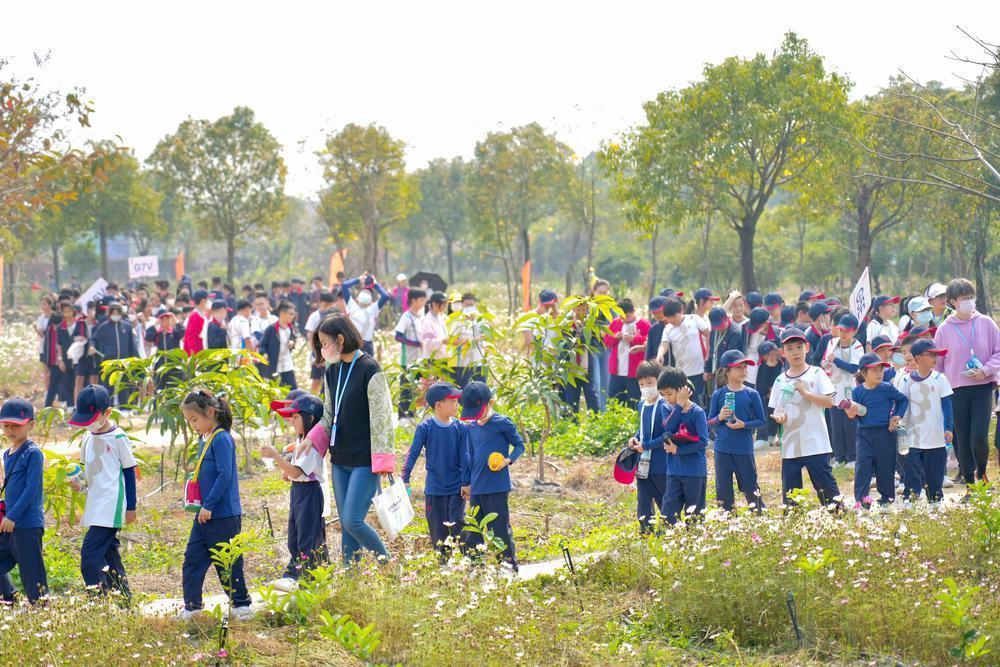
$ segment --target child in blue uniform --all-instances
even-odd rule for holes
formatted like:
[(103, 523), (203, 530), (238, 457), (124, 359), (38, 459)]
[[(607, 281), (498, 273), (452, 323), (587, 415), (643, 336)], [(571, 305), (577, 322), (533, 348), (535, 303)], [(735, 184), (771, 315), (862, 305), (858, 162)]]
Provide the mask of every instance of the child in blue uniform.
[(289, 460), (269, 445), (261, 447), (261, 456), (274, 460), (284, 479), (290, 482), (289, 509), (287, 538), (290, 560), (282, 576), (272, 584), (273, 588), (288, 592), (296, 589), (301, 573), (315, 568), (325, 563), (328, 559), (323, 513), (326, 503), (324, 497), (326, 451), (305, 437), (323, 416), (324, 406), (320, 399), (304, 391), (295, 390), (285, 401), (273, 401), (270, 408), (284, 418), (294, 430), (297, 442)]
[(712, 394), (708, 416), (708, 424), (715, 428), (714, 452), (716, 491), (717, 499), (724, 510), (731, 511), (734, 505), (733, 479), (734, 475), (749, 505), (759, 510), (764, 506), (759, 489), (753, 449), (753, 429), (763, 428), (766, 423), (766, 416), (760, 396), (754, 388), (743, 386), (747, 375), (747, 366), (755, 363), (738, 350), (729, 350), (720, 359), (720, 387)]
[(886, 364), (884, 370), (883, 381), (891, 384), (895, 379), (896, 371), (891, 362), (892, 356), (900, 350), (894, 341), (884, 336), (877, 336), (869, 341), (873, 352), (879, 359)]
[(667, 475), (664, 426), (668, 415), (666, 404), (658, 392), (656, 382), (663, 368), (654, 361), (643, 361), (638, 366), (636, 372), (641, 398), (638, 408), (639, 428), (627, 445), (641, 456), (636, 470), (637, 514), (641, 532), (649, 532), (654, 521), (653, 503), (662, 515), (666, 515), (663, 503), (666, 492)]
[[(524, 443), (511, 419), (493, 412), (492, 392), (484, 382), (473, 381), (464, 388), (461, 395), (462, 420), (468, 422), (471, 477), (470, 505), (478, 521), (490, 513), (496, 513), (498, 517), (487, 526), (501, 540), (508, 546), (502, 555), (517, 570), (515, 547), (510, 526), (508, 498), (511, 487), (509, 468), (525, 451)], [(504, 457), (498, 470), (491, 470), (487, 460), (495, 452)], [(467, 542), (468, 547), (475, 548), (484, 541), (481, 535), (470, 533)]]
[(471, 495), (469, 457), (469, 428), (456, 419), (461, 391), (451, 383), (439, 382), (429, 387), (425, 395), (425, 404), (433, 410), (433, 415), (417, 426), (402, 472), (402, 478), (408, 489), (412, 472), (422, 450), (426, 450), (425, 464), (426, 474), (424, 491), (425, 499), (425, 512), (432, 545), (447, 560), (453, 545), (458, 543), (464, 526), (465, 502)]
[[(230, 432), (232, 425), (232, 413), (226, 401), (215, 396), (206, 390), (189, 393), (181, 405), (183, 416), (195, 433), (199, 434), (203, 440), (199, 453), (197, 482), (201, 490), (201, 505), (191, 529), (182, 565), (182, 584), (185, 609), (181, 614), (182, 619), (190, 619), (199, 613), (203, 606), (202, 595), (205, 574), (213, 564), (210, 550), (219, 544), (228, 541), (241, 532), (241, 509), (235, 444)], [(226, 573), (217, 565), (216, 570), (229, 595), (235, 618), (245, 619), (251, 616), (251, 603), (244, 578), (242, 556), (233, 565), (229, 580), (225, 580)]]
[(44, 529), (43, 490), (43, 474), (44, 458), (42, 452), (29, 438), (34, 425), (34, 409), (29, 401), (19, 398), (11, 398), (0, 407), (0, 424), (10, 445), (3, 455), (4, 482), (0, 489), (0, 497), (3, 501), (4, 511), (0, 512), (0, 587), (3, 603), (14, 603), (13, 587), (8, 573), (17, 565), (25, 596), (33, 604), (47, 594), (47, 579), (42, 546)]
[(228, 347), (228, 340), (226, 328), (227, 309), (225, 301), (220, 299), (212, 302), (211, 316), (208, 322), (208, 327), (206, 335), (206, 349), (224, 349)]
[[(895, 482), (894, 477), (897, 447), (895, 431), (906, 412), (909, 402), (906, 396), (892, 385), (884, 381), (884, 371), (889, 364), (879, 359), (877, 355), (870, 353), (861, 357), (858, 378), (862, 383), (852, 391), (852, 403), (846, 412), (850, 418), (859, 418), (854, 490), (856, 501), (866, 507), (871, 504), (867, 500), (872, 476), (874, 473), (880, 504), (892, 502), (895, 497)], [(865, 415), (860, 415), (859, 405), (864, 406)]]
[(665, 446), (667, 454), (667, 468), (666, 491), (663, 503), (667, 520), (671, 524), (676, 523), (683, 511), (688, 516), (700, 514), (705, 506), (707, 480), (707, 465), (705, 452), (708, 440), (708, 428), (705, 412), (691, 400), (695, 392), (683, 371), (672, 367), (664, 370), (658, 378), (657, 387), (662, 397), (673, 407), (664, 426), (668, 439)]

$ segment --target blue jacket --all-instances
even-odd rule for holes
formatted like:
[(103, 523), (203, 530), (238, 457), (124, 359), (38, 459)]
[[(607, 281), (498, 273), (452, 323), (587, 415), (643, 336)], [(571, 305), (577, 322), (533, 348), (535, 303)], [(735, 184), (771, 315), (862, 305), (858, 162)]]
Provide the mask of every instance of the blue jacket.
[(209, 322), (206, 337), (206, 349), (223, 349), (228, 347), (228, 342), (226, 329), (220, 325), (213, 317)]
[(7, 515), (15, 524), (15, 529), (25, 529), (44, 528), (43, 485), (43, 477), (44, 457), (40, 449), (31, 440), (27, 440), (12, 454), (9, 449), (3, 455), (4, 470), (7, 477), (4, 497), (7, 509)]
[[(669, 411), (666, 402), (659, 398), (655, 404), (650, 405), (641, 400), (637, 408), (639, 423), (639, 427), (634, 436), (645, 449), (651, 450), (650, 465), (649, 470), (650, 474), (666, 475), (667, 471), (667, 454), (663, 447), (666, 437), (665, 425)], [(652, 430), (649, 428), (652, 420)]]
[(92, 341), (94, 349), (98, 352), (98, 366), (103, 360), (132, 358), (138, 356), (134, 337), (132, 329), (127, 322), (123, 320), (116, 323), (108, 319), (95, 328)]
[(468, 427), (471, 474), (471, 494), (478, 495), (510, 492), (511, 486), (509, 468), (505, 468), (498, 472), (491, 471), (488, 466), (488, 458), (491, 453), (497, 452), (514, 462), (525, 452), (525, 445), (513, 422), (507, 417), (494, 413), (484, 425), (480, 425), (476, 422), (470, 422)]
[[(235, 442), (228, 431), (220, 431), (215, 436), (201, 466), (198, 480), (202, 495), (202, 506), (212, 512), (213, 519), (242, 515), (239, 489)], [(204, 442), (198, 452), (200, 457)]]
[(830, 333), (821, 333), (816, 330), (814, 326), (810, 326), (805, 333), (807, 341), (810, 347), (806, 357), (806, 361), (809, 365), (820, 366), (828, 344), (832, 337)]
[(734, 416), (745, 423), (745, 428), (732, 430), (726, 422), (719, 421), (719, 413), (725, 404), (725, 396), (730, 390), (727, 385), (718, 389), (712, 394), (708, 416), (708, 423), (715, 427), (714, 451), (718, 453), (753, 455), (753, 438), (754, 430), (765, 426), (767, 416), (759, 393), (753, 388), (747, 387), (735, 392), (735, 405)]
[(708, 354), (705, 363), (705, 373), (714, 373), (718, 370), (721, 357), (726, 351), (735, 350), (746, 351), (746, 338), (743, 332), (743, 328), (731, 323), (728, 329), (710, 331), (709, 339)]
[(663, 333), (665, 327), (663, 323), (655, 320), (651, 325), (647, 336), (645, 350), (645, 360), (654, 360), (657, 356)]
[(670, 439), (678, 448), (677, 453), (667, 454), (667, 474), (671, 476), (685, 477), (707, 477), (706, 451), (708, 439), (708, 427), (705, 413), (697, 404), (693, 404), (686, 414), (677, 404), (673, 407), (665, 425), (665, 429)]
[(259, 344), (259, 353), (267, 358), (267, 364), (258, 364), (258, 368), (261, 376), (268, 379), (273, 378), (276, 373), (280, 351), (281, 342), (279, 330), (279, 322), (277, 321), (268, 326), (264, 331)]
[(424, 491), (425, 495), (436, 496), (454, 495), (459, 493), (462, 487), (470, 484), (470, 460), (468, 427), (456, 419), (445, 427), (432, 417), (422, 422), (416, 429), (402, 473), (403, 482), (409, 483), (412, 471), (422, 450), (426, 449), (425, 464), (427, 472)]
[(866, 415), (858, 418), (859, 426), (863, 428), (876, 427), (887, 427), (892, 416), (904, 416), (909, 404), (908, 398), (892, 385), (887, 382), (883, 382), (874, 389), (868, 389), (863, 384), (855, 387), (852, 392), (852, 400), (863, 405), (868, 409)]

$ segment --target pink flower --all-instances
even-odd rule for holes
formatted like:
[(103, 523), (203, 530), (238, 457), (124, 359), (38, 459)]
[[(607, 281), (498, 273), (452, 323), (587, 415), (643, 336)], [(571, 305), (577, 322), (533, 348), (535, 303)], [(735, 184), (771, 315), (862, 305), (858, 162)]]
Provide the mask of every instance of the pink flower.
[(731, 561), (729, 560), (727, 560), (722, 563), (723, 568), (724, 567), (730, 567), (731, 565)]
[(751, 534), (751, 539), (754, 544), (759, 544), (762, 542), (762, 538), (756, 533)]
[(218, 651), (217, 657), (221, 659), (224, 659), (229, 657), (228, 651), (224, 648), (223, 648)]

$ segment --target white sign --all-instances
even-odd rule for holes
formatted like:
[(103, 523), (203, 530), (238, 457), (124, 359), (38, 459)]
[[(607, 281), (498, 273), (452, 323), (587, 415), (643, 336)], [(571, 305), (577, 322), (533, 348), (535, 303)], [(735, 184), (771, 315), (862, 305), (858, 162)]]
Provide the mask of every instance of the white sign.
[(849, 304), (849, 308), (852, 314), (858, 318), (859, 322), (863, 320), (871, 305), (872, 300), (871, 287), (868, 267), (866, 267), (861, 275), (857, 284), (851, 294)]
[(108, 284), (104, 278), (98, 278), (81, 296), (75, 303), (85, 313), (87, 304), (92, 301), (101, 299), (105, 295)]
[(128, 257), (128, 271), (130, 279), (142, 277), (159, 277), (158, 256), (141, 256), (139, 257)]

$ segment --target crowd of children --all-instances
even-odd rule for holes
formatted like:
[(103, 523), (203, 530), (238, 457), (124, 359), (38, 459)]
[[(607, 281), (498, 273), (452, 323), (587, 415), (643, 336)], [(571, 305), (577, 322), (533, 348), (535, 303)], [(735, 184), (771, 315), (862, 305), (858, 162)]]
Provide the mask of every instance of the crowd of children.
[[(324, 516), (327, 454), (341, 523), (343, 560), (351, 564), (363, 548), (387, 557), (387, 549), (364, 519), (381, 476), (394, 470), (388, 384), (371, 352), (379, 309), (399, 298), (401, 314), (395, 328), (404, 376), (398, 414), (411, 417), (420, 398), (430, 415), (417, 425), (401, 474), (407, 487), (420, 456), (425, 456), (425, 512), (432, 546), (446, 558), (456, 548), (473, 555), (488, 550), (518, 569), (510, 522), (511, 465), (526, 451), (513, 421), (495, 412), (493, 394), (485, 382), (483, 333), (475, 296), (463, 294), (461, 316), (449, 327), (444, 294), (406, 287), (404, 275), (391, 294), (368, 273), (328, 291), (317, 284), (306, 294), (302, 282), (246, 287), (240, 299), (228, 285), (183, 283), (170, 295), (165, 281), (124, 294), (112, 284), (102, 298), (77, 309), (72, 292), (42, 300), (40, 357), (48, 374), (46, 406), (58, 399), (75, 406), (69, 424), (87, 429), (81, 447), (82, 472), (69, 481), (86, 498), (80, 568), (85, 585), (95, 591), (131, 594), (119, 551), (118, 532), (136, 518), (136, 464), (127, 435), (110, 421), (110, 408), (125, 401), (95, 381), (102, 361), (170, 350), (249, 349), (263, 354), (262, 375), (279, 377), (291, 393), (270, 407), (290, 424), (297, 439), (287, 454), (265, 446), (260, 454), (274, 462), (290, 486), (287, 540), (291, 558), (275, 587), (292, 591), (302, 572), (328, 559)], [(823, 505), (844, 504), (833, 467), (853, 465), (855, 505), (871, 506), (870, 484), (874, 476), (879, 504), (893, 502), (900, 487), (907, 499), (942, 500), (950, 444), (955, 441), (963, 480), (985, 479), (985, 461), (979, 444), (985, 387), (992, 391), (1000, 365), (1000, 329), (975, 311), (972, 283), (959, 279), (946, 286), (937, 283), (905, 302), (907, 314), (896, 323), (897, 297), (877, 296), (864, 323), (835, 299), (807, 290), (792, 307), (780, 295), (731, 292), (725, 302), (704, 287), (686, 304), (682, 293), (667, 289), (649, 302), (650, 321), (639, 317), (631, 300), (620, 301), (620, 312), (584, 355), (588, 389), (567, 400), (604, 410), (600, 392), (637, 407), (637, 430), (614, 462), (615, 479), (636, 487), (640, 530), (653, 530), (657, 513), (671, 524), (705, 511), (709, 447), (713, 449), (716, 498), (723, 509), (733, 510), (738, 489), (751, 509), (764, 509), (754, 453), (780, 446), (782, 498), (790, 504), (803, 484), (803, 468)], [(240, 533), (242, 514), (231, 413), (225, 399), (200, 390), (182, 401), (183, 418), (201, 439), (195, 471), (185, 488), (185, 505), (196, 511), (185, 552), (182, 580), (186, 616), (201, 610), (203, 578), (213, 564), (210, 549)], [(29, 601), (45, 596), (47, 588), (43, 558), (42, 453), (30, 440), (35, 408), (23, 399), (10, 399), (0, 411), (7, 448), (0, 497), (0, 598), (13, 599), (9, 570), (17, 566)], [(435, 382), (418, 397), (408, 371), (426, 359), (456, 359), (455, 382)], [(241, 558), (225, 573), (217, 566), (238, 617), (250, 614)], [(303, 335), (309, 344), (313, 394), (297, 389), (291, 351)], [(556, 313), (558, 296), (544, 289), (537, 313)], [(343, 406), (350, 415), (367, 415), (363, 434), (354, 420), (337, 423)], [(484, 542), (483, 519), (497, 541)]]

